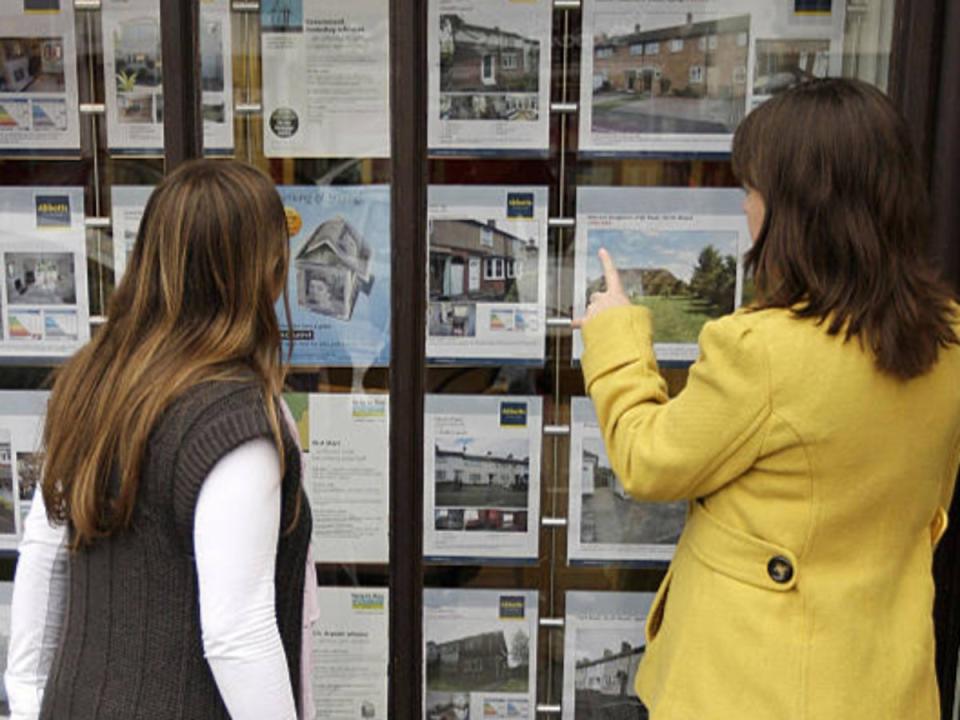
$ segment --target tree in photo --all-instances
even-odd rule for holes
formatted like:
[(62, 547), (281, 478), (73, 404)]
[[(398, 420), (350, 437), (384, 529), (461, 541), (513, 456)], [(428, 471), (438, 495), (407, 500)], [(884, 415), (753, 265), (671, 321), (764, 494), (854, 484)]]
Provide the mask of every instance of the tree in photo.
[(713, 245), (707, 245), (700, 253), (690, 283), (690, 291), (709, 306), (715, 315), (719, 315), (732, 312), (734, 307), (737, 265), (735, 256), (729, 255), (723, 256)]

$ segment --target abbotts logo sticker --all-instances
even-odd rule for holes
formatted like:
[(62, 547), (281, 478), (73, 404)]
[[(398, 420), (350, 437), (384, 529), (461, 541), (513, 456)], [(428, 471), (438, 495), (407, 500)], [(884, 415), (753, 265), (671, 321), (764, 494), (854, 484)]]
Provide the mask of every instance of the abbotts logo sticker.
[(68, 195), (37, 195), (35, 198), (36, 220), (37, 227), (69, 227), (71, 223), (70, 200)]
[(525, 427), (527, 424), (527, 404), (524, 402), (502, 402), (500, 408), (500, 423), (501, 427)]
[(522, 596), (501, 596), (499, 600), (500, 608), (499, 618), (503, 619), (523, 619), (525, 612), (525, 598)]
[(525, 192), (507, 193), (507, 218), (523, 218), (532, 219), (534, 215), (534, 194)]

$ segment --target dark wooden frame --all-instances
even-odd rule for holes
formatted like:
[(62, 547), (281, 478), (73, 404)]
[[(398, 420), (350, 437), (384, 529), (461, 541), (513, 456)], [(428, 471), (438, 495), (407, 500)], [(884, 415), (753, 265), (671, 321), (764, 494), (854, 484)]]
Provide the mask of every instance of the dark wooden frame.
[(202, 157), (203, 149), (202, 111), (200, 81), (198, 70), (200, 66), (199, 47), (199, 3), (194, 0), (161, 0), (161, 39), (163, 66), (163, 88), (165, 112), (164, 139), (166, 166), (168, 172), (186, 160)]
[(391, 517), (390, 564), (390, 637), (389, 718), (422, 718), (422, 565), (423, 427), (426, 297), (426, 190), (427, 149), (426, 140), (426, 0), (392, 0), (390, 16), (391, 57), (392, 181), (391, 205), (393, 238), (391, 265), (392, 288), (390, 385), (391, 389), (390, 437)]

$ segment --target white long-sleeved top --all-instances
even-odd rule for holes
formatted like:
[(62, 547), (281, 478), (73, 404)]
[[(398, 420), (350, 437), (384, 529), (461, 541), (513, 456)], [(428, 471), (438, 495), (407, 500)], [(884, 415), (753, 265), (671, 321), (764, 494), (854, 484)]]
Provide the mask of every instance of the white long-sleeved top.
[[(246, 442), (223, 457), (207, 476), (198, 498), (194, 524), (194, 547), (199, 584), (199, 599), (203, 647), (219, 691), (233, 720), (296, 719), (295, 703), (274, 609), (274, 579), (281, 501), (281, 481), (277, 449), (267, 438)], [(39, 715), (44, 687), (59, 640), (67, 594), (67, 547), (65, 527), (49, 525), (41, 493), (37, 492), (26, 520), (14, 587), (10, 641), (5, 679), (12, 720), (35, 720)]]

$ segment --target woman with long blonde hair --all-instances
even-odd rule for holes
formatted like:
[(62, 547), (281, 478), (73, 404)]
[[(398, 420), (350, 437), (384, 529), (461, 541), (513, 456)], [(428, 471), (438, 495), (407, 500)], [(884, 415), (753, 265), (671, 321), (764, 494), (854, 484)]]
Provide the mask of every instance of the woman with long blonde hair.
[(311, 522), (308, 504), (302, 501), (299, 453), (280, 411), (284, 371), (276, 303), (285, 293), (289, 251), (284, 209), (273, 183), (258, 170), (234, 161), (198, 161), (179, 167), (156, 188), (147, 205), (129, 267), (110, 304), (106, 324), (55, 376), (44, 432), (44, 476), (25, 526), (14, 592), (11, 644), (6, 681), (14, 718), (228, 718), (296, 718), (300, 702), (304, 590)]

